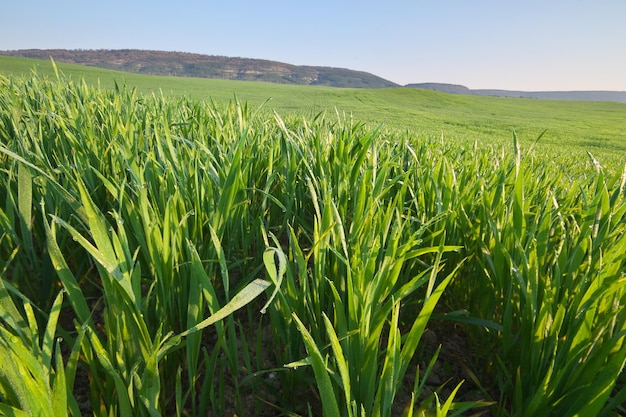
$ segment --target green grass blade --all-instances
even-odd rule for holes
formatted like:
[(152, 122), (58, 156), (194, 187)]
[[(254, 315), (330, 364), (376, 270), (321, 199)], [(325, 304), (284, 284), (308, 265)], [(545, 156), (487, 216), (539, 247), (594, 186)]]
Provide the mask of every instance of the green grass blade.
[(323, 413), (324, 417), (340, 417), (340, 414), (332, 383), (323, 357), (311, 335), (295, 313), (292, 316), (303, 338), (308, 355), (309, 353), (310, 363), (314, 372), (318, 390), (319, 390), (323, 408)]
[(352, 417), (352, 414), (350, 404), (352, 403), (351, 392), (350, 374), (347, 361), (346, 360), (340, 343), (333, 325), (324, 312), (323, 317), (326, 329), (330, 342), (334, 357), (341, 379), (348, 411), (348, 416)]
[[(263, 259), (266, 270), (275, 288), (265, 305), (261, 308), (261, 313), (265, 313), (267, 308), (278, 293), (281, 287), (282, 281), (286, 271), (286, 258), (284, 252), (279, 248), (268, 247), (263, 254)], [(278, 271), (276, 268), (275, 258), (278, 257), (279, 262)]]
[(63, 360), (61, 352), (60, 342), (58, 340), (56, 344), (55, 367), (55, 371), (52, 389), (52, 409), (55, 416), (62, 416), (67, 415), (68, 403), (68, 394)]
[(217, 254), (218, 260), (220, 267), (220, 273), (224, 287), (224, 290), (226, 299), (229, 299), (229, 286), (230, 282), (228, 273), (228, 269), (226, 261), (226, 257), (225, 253), (218, 236), (214, 229), (209, 224), (209, 229), (213, 245)]
[(215, 313), (193, 327), (181, 333), (179, 336), (183, 337), (187, 335), (203, 329), (227, 317), (241, 308), (247, 305), (267, 289), (272, 284), (268, 281), (259, 279), (255, 279), (240, 291), (225, 305)]
[(24, 320), (14, 303), (4, 283), (4, 279), (0, 276), (0, 318), (6, 322), (19, 336), (23, 338), (27, 337), (29, 330), (27, 323)]
[(90, 315), (90, 311), (82, 291), (77, 281), (68, 266), (56, 239), (56, 232), (53, 224), (52, 229), (46, 218), (44, 205), (42, 201), (43, 223), (46, 235), (46, 244), (50, 258), (54, 267), (65, 290), (68, 294), (68, 299), (82, 324), (87, 321)]
[(63, 290), (56, 297), (50, 312), (42, 343), (42, 355), (41, 359), (43, 367), (49, 369), (51, 365), (52, 355), (57, 324), (61, 310), (63, 299)]
[(72, 194), (70, 193), (53, 178), (50, 173), (47, 172), (28, 161), (21, 156), (7, 148), (2, 144), (0, 144), (0, 153), (4, 154), (37, 172), (45, 177), (47, 181), (54, 185), (56, 190), (62, 194), (64, 199), (75, 209), (77, 214), (82, 221), (87, 222), (87, 217), (84, 211), (80, 206), (80, 204)]
[(458, 264), (455, 268), (446, 278), (439, 283), (435, 289), (425, 301), (416, 320), (413, 324), (406, 338), (401, 354), (401, 364), (404, 372), (414, 353), (418, 343), (436, 306), (444, 291), (451, 281), (454, 276), (460, 268), (462, 264)]
[(247, 285), (232, 298), (227, 304), (210, 316), (191, 328), (177, 335), (172, 337), (163, 344), (159, 351), (158, 357), (161, 358), (175, 346), (179, 344), (182, 338), (188, 335), (192, 334), (205, 328), (222, 320), (241, 308), (247, 305), (272, 285), (270, 282), (260, 279), (256, 279)]
[[(89, 221), (89, 231), (98, 250), (93, 250), (93, 245), (89, 244), (85, 249), (89, 250), (92, 256), (97, 255), (97, 259), (116, 280), (126, 292), (130, 300), (137, 305), (139, 301), (136, 297), (130, 279), (126, 278), (120, 268), (120, 264), (109, 235), (109, 226), (104, 216), (92, 200), (84, 183), (78, 175), (77, 178), (77, 184), (80, 192), (81, 200)], [(79, 242), (87, 242), (84, 238)]]
[(78, 334), (74, 340), (74, 343), (65, 367), (65, 373), (67, 386), (67, 390), (73, 393), (75, 378), (80, 358), (82, 345), (87, 329), (87, 325), (85, 324), (78, 330)]
[[(138, 303), (130, 279), (124, 276), (120, 268), (120, 264), (114, 252), (110, 241), (104, 244), (104, 239), (108, 239), (106, 232), (101, 221), (104, 221), (101, 214), (93, 220), (91, 224), (97, 224), (96, 231), (92, 230), (92, 235), (95, 239), (94, 233), (98, 236), (97, 240), (99, 241), (101, 246), (108, 247), (104, 253), (100, 248), (95, 246), (77, 230), (67, 222), (55, 216), (52, 216), (53, 220), (60, 224), (72, 235), (73, 239), (79, 243), (115, 280), (123, 290), (128, 298), (134, 304)], [(91, 210), (89, 215), (94, 214)], [(105, 234), (102, 234), (103, 230)]]
[[(130, 393), (127, 385), (121, 377), (113, 365), (108, 352), (106, 350), (102, 345), (95, 333), (90, 328), (88, 331), (88, 337), (90, 341), (98, 360), (111, 379), (113, 379), (117, 397), (117, 401), (119, 409), (119, 415), (129, 416), (134, 415), (131, 405)], [(112, 404), (108, 404), (110, 407)]]
[(18, 211), (20, 215), (20, 221), (25, 249), (33, 260), (35, 256), (32, 237), (32, 177), (29, 169), (24, 164), (20, 163), (18, 165)]
[(7, 417), (30, 417), (32, 416), (28, 413), (17, 408), (10, 406), (6, 404), (0, 403), (0, 414)]

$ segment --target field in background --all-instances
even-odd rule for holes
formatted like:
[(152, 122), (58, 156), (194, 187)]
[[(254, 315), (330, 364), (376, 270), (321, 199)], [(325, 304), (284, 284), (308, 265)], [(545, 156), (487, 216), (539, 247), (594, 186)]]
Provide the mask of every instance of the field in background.
[[(552, 154), (556, 158), (576, 157), (584, 161), (588, 150), (607, 165), (622, 164), (626, 155), (626, 104), (605, 102), (585, 102), (464, 96), (407, 88), (375, 89), (346, 89), (322, 87), (296, 86), (254, 82), (145, 76), (76, 65), (59, 63), (58, 68), (65, 74), (75, 79), (84, 78), (89, 85), (100, 85), (104, 88), (113, 88), (116, 81), (143, 94), (160, 93), (170, 96), (224, 102), (236, 98), (254, 108), (262, 106), (264, 110), (277, 112), (282, 115), (292, 114), (312, 116), (322, 111), (349, 115), (373, 128), (382, 123), (387, 128), (398, 131), (407, 130), (423, 138), (441, 138), (469, 144), (496, 144), (508, 146), (514, 128), (521, 143), (528, 147), (545, 131), (539, 143), (542, 153)], [(53, 72), (51, 62), (0, 56), (0, 73), (28, 74), (36, 64), (38, 73), (50, 76)]]
[[(70, 81), (41, 66), (41, 76), (0, 78), (0, 415), (204, 415), (421, 416), (491, 415), (500, 417), (615, 416), (625, 413), (626, 309), (626, 187), (619, 115), (623, 105), (472, 98), (409, 90), (348, 90), (258, 85), (131, 76), (98, 90), (96, 78)], [(590, 151), (571, 125), (606, 138), (607, 147)], [(536, 145), (533, 141), (550, 125), (558, 135), (572, 135), (555, 144), (547, 132)], [(153, 94), (152, 80), (179, 93)], [(235, 85), (247, 86), (236, 94), (242, 101), (230, 100)], [(259, 111), (258, 105), (270, 91), (274, 98)]]

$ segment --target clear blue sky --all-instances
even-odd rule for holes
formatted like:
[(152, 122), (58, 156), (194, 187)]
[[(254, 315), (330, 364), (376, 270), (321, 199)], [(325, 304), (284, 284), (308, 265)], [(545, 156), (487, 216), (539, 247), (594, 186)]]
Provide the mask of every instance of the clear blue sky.
[(475, 0), (353, 1), (341, 0), (297, 1), (235, 1), (223, 0), (137, 1), (129, 0), (95, 1), (75, 0), (43, 1), (5, 1), (0, 22), (0, 49), (54, 48), (111, 49), (128, 48), (183, 51), (207, 54), (268, 59), (300, 65), (322, 65), (367, 71), (401, 84), (416, 82), (440, 82), (462, 84), (472, 88), (492, 88), (530, 90), (626, 90), (626, 0), (549, 0), (491, 1)]

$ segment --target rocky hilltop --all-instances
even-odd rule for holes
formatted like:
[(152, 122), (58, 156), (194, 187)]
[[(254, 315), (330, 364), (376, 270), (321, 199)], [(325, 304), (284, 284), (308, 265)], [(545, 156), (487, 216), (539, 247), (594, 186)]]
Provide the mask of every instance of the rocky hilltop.
[(64, 62), (150, 75), (209, 78), (236, 80), (261, 81), (288, 84), (317, 85), (337, 87), (370, 88), (399, 87), (399, 85), (369, 73), (347, 69), (316, 66), (299, 66), (268, 60), (196, 54), (192, 53), (139, 50), (134, 49), (112, 50), (30, 49), (26, 50), (0, 51), (0, 55), (6, 55), (40, 59), (53, 59), (58, 62)]

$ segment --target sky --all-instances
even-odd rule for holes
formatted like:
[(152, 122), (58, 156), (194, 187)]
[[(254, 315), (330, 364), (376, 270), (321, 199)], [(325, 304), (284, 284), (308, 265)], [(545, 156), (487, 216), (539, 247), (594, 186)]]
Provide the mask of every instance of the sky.
[(213, 55), (267, 59), (298, 65), (314, 65), (346, 68), (369, 72), (399, 84), (430, 82), (461, 84), (473, 89), (489, 88), (527, 91), (608, 90), (626, 91), (626, 0), (518, 0), (474, 0), (354, 1), (350, 0), (280, 1), (179, 0), (175, 1), (119, 0), (104, 1), (66, 0), (6, 1), (0, 21), (0, 50), (31, 49), (144, 49), (189, 52)]

